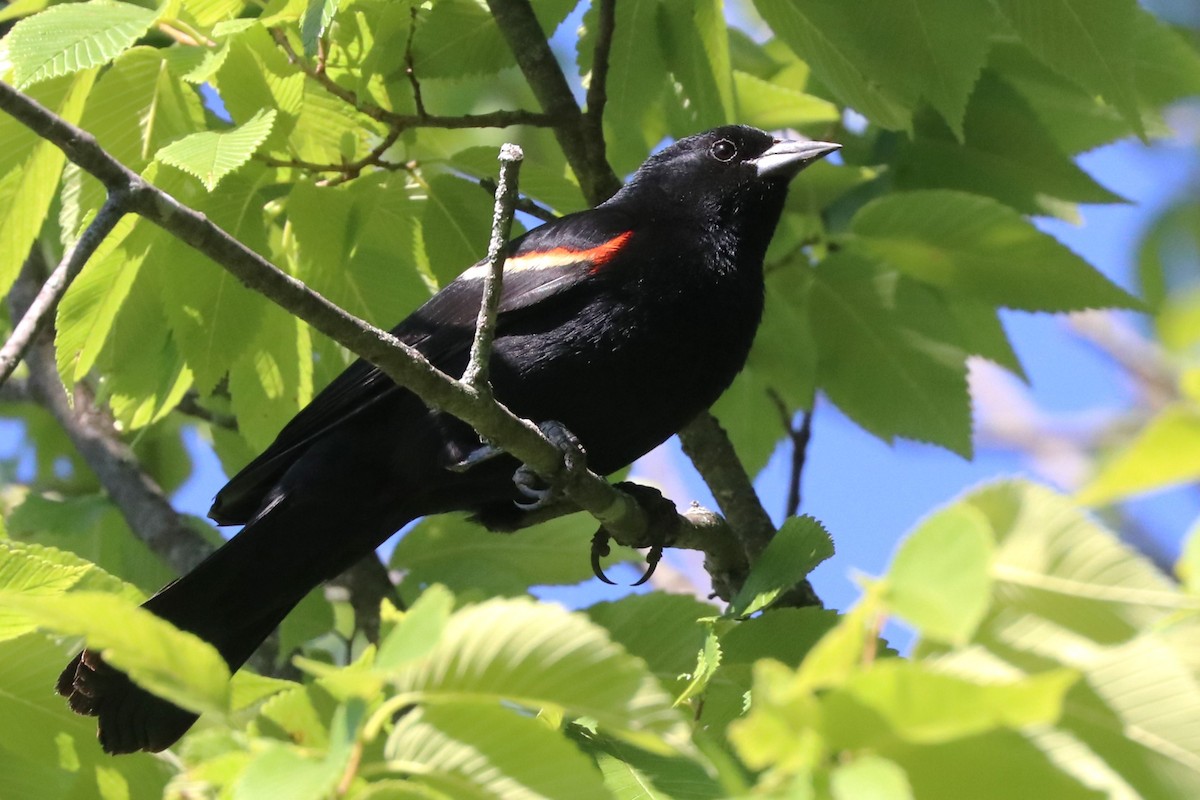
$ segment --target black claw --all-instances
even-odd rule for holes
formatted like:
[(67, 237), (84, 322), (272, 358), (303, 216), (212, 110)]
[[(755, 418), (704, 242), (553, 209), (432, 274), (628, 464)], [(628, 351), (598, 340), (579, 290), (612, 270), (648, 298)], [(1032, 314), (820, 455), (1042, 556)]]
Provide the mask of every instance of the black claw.
[(561, 451), (563, 458), (563, 466), (559, 475), (553, 477), (549, 484), (525, 465), (521, 466), (514, 475), (513, 480), (519, 493), (530, 500), (514, 500), (514, 506), (523, 512), (538, 511), (559, 501), (562, 495), (560, 484), (562, 478), (580, 471), (586, 468), (586, 455), (579, 440), (560, 422), (549, 420), (539, 424), (539, 430)]
[(593, 537), (591, 547), (591, 564), (595, 577), (609, 585), (618, 585), (607, 577), (601, 565), (601, 558), (608, 556), (611, 552), (609, 546), (610, 536), (602, 526)]
[(632, 584), (633, 587), (639, 586), (647, 582), (653, 575), (663, 555), (663, 546), (660, 544), (655, 544), (650, 550), (646, 557), (647, 568), (645, 572), (639, 580)]

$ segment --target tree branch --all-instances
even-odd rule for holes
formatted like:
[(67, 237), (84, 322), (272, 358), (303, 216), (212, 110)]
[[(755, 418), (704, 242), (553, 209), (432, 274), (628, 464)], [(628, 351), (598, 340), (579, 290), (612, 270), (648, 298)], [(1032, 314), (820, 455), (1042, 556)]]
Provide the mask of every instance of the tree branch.
[[(0, 81), (0, 108), (64, 151), (70, 160), (103, 182), (110, 191), (124, 188), (132, 210), (203, 253), (246, 285), (376, 366), (395, 382), (412, 390), (428, 405), (464, 420), (488, 440), (496, 443), (539, 474), (551, 478), (563, 472), (563, 453), (532, 424), (435, 368), (420, 352), (396, 339), (393, 335), (354, 317), (262, 258), (196, 211), (179, 203), (112, 158), (90, 135), (68, 123)], [(648, 516), (635, 500), (588, 470), (570, 471), (562, 488), (572, 501), (600, 521), (619, 543), (628, 545), (647, 540)], [(678, 547), (709, 540), (680, 535)]]
[(231, 415), (212, 410), (200, 404), (199, 399), (194, 390), (189, 390), (181, 398), (175, 409), (182, 414), (196, 418), (217, 427), (232, 431), (238, 431), (238, 424), (236, 418)]
[(550, 118), (556, 138), (579, 181), (585, 197), (590, 204), (595, 205), (608, 198), (620, 188), (620, 181), (605, 159), (602, 135), (596, 140), (576, 101), (528, 0), (487, 0), (490, 11), (541, 107)]
[[(73, 400), (67, 396), (59, 377), (51, 343), (44, 334), (32, 341), (27, 349), (28, 385), (31, 398), (50, 412), (121, 512), (127, 523), (157, 556), (178, 573), (189, 571), (215, 549), (199, 533), (187, 526), (174, 510), (155, 481), (140, 469), (132, 451), (118, 436), (110, 420), (94, 403), (91, 393), (82, 385), (76, 387)], [(25, 311), (37, 295), (39, 256), (33, 255), (27, 262), (8, 296), (14, 313)]]
[(496, 191), (491, 233), (486, 261), (488, 270), (484, 280), (483, 294), (468, 362), (461, 381), (481, 394), (491, 395), (488, 370), (502, 289), (503, 271), (506, 259), (505, 250), (511, 229), (517, 192), (517, 179), (521, 162), (524, 156), (520, 146), (507, 143), (501, 147), (499, 159), (501, 163)]
[(606, 143), (603, 132), (603, 115), (607, 100), (607, 81), (611, 48), (615, 29), (615, 0), (599, 0), (597, 36), (594, 51), (592, 68), (586, 98), (586, 116), (593, 148), (600, 147), (599, 155), (607, 164), (606, 153)]
[(678, 433), (684, 452), (693, 462), (706, 480), (720, 508), (740, 542), (750, 564), (754, 564), (775, 533), (775, 527), (763, 507), (749, 478), (746, 474), (727, 434), (716, 419), (709, 412), (703, 412)]
[[(515, 210), (522, 212), (546, 222), (556, 220), (559, 216), (549, 209), (540, 205), (528, 197), (518, 195), (515, 202)], [(478, 180), (478, 185), (490, 194), (494, 195), (497, 189), (497, 182), (490, 178), (483, 178)]]
[(0, 386), (7, 380), (48, 319), (52, 316), (71, 282), (107, 235), (111, 232), (124, 214), (124, 198), (118, 194), (110, 194), (96, 216), (30, 302), (8, 340), (0, 350)]
[(792, 458), (788, 486), (788, 492), (784, 517), (796, 516), (801, 504), (801, 486), (803, 470), (806, 462), (807, 449), (811, 439), (811, 429), (813, 410), (804, 411), (799, 429), (793, 425), (793, 415), (782, 397), (772, 389), (768, 392), (779, 412), (781, 421), (792, 445)]
[(522, 125), (541, 127), (552, 127), (557, 123), (551, 115), (523, 110), (502, 110), (481, 114), (471, 114), (455, 116), (444, 116), (425, 114), (421, 108), (416, 115), (399, 114), (374, 104), (361, 101), (356, 93), (339, 85), (323, 71), (311, 67), (294, 51), (284, 31), (273, 27), (270, 32), (290, 63), (333, 95), (344, 101), (366, 116), (395, 129), (428, 128), (460, 129), (477, 128), (500, 128)]

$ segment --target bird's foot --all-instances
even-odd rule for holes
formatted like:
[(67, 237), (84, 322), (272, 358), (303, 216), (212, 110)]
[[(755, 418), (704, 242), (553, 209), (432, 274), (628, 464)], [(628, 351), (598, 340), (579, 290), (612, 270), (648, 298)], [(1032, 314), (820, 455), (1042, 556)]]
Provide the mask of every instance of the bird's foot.
[(545, 480), (526, 465), (522, 464), (514, 474), (513, 480), (519, 493), (529, 500), (526, 501), (514, 501), (514, 505), (522, 511), (529, 512), (540, 510), (557, 502), (562, 496), (561, 484), (562, 479), (586, 469), (586, 454), (580, 442), (562, 423), (552, 420), (539, 423), (539, 430), (563, 453), (563, 465), (559, 474), (550, 481)]
[[(631, 586), (639, 586), (647, 582), (652, 576), (663, 555), (664, 548), (678, 526), (679, 518), (673, 503), (654, 488), (630, 482), (620, 482), (616, 487), (633, 496), (649, 517), (648, 540), (646, 544), (650, 548), (646, 558), (646, 572)], [(616, 585), (604, 572), (600, 559), (610, 554), (609, 542), (613, 538), (602, 525), (593, 537), (591, 548), (591, 564), (594, 575), (604, 583)]]

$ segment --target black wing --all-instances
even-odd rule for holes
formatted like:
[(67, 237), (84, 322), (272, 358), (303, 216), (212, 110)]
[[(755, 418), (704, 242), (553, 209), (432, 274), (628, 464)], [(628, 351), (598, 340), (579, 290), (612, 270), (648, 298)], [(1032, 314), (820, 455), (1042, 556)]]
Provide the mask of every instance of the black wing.
[[(631, 221), (622, 213), (612, 209), (598, 208), (561, 218), (531, 231), (510, 243), (500, 306), (500, 327), (511, 312), (549, 304), (570, 295), (572, 289), (591, 281), (633, 236)], [(208, 515), (221, 524), (245, 523), (257, 511), (264, 497), (286, 470), (315, 440), (400, 391), (398, 386), (374, 366), (359, 358), (338, 376), (283, 428), (273, 443), (239, 472), (218, 493)], [(463, 361), (470, 344), (481, 300), (487, 262), (480, 262), (465, 271), (391, 331), (402, 341), (419, 350), (438, 367)]]

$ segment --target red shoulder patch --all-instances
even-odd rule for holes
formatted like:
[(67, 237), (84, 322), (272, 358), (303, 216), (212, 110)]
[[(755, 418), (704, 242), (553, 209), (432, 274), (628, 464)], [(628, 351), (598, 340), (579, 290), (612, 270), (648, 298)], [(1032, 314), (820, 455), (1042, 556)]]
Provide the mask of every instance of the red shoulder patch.
[(508, 258), (505, 263), (505, 271), (553, 268), (578, 263), (588, 264), (592, 272), (597, 271), (617, 255), (632, 236), (632, 231), (625, 231), (600, 244), (590, 248), (580, 249), (565, 247), (557, 247), (547, 250), (530, 252), (517, 256)]

